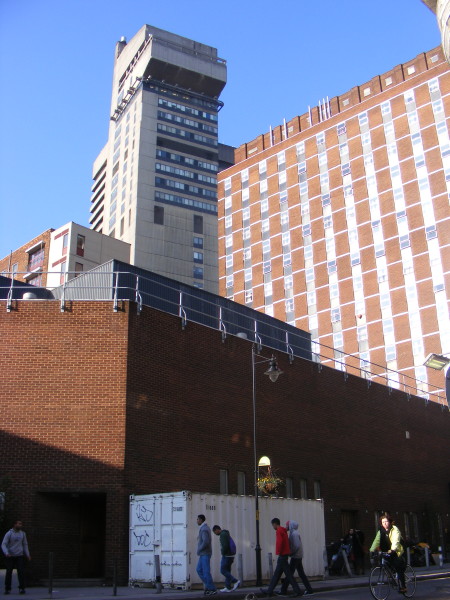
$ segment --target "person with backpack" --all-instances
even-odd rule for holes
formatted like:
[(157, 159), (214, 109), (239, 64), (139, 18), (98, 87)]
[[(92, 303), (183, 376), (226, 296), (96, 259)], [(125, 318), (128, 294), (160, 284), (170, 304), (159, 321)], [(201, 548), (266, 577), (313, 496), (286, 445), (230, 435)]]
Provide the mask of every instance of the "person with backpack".
[(9, 594), (11, 590), (12, 574), (15, 568), (17, 571), (20, 594), (25, 594), (25, 559), (31, 560), (26, 534), (22, 529), (22, 521), (18, 520), (14, 522), (13, 526), (4, 536), (1, 547), (6, 559), (5, 594)]
[(401, 534), (392, 517), (387, 512), (380, 517), (380, 526), (369, 552), (373, 553), (378, 550), (389, 555), (389, 562), (395, 571), (397, 571), (400, 585), (399, 592), (402, 593), (406, 592), (405, 577), (406, 564), (403, 557), (404, 551), (401, 541)]
[(220, 569), (221, 573), (225, 578), (225, 587), (219, 591), (222, 592), (228, 592), (235, 591), (240, 586), (241, 581), (235, 578), (231, 573), (231, 569), (236, 552), (236, 546), (233, 539), (232, 539), (228, 530), (222, 528), (218, 525), (214, 525), (213, 529), (213, 533), (220, 537), (221, 555), (222, 555)]

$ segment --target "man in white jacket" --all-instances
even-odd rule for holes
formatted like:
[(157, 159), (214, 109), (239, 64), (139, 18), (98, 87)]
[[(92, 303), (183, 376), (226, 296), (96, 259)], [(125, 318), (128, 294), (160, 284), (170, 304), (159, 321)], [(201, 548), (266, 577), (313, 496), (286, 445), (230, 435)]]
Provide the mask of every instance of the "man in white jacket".
[[(291, 520), (286, 522), (286, 528), (289, 534), (289, 540), (291, 555), (289, 569), (293, 576), (294, 576), (296, 569), (306, 590), (303, 595), (309, 595), (313, 594), (313, 590), (304, 571), (302, 563), (303, 555), (303, 544), (298, 530), (299, 524), (295, 521)], [(285, 596), (289, 583), (286, 579), (283, 582), (280, 593)]]

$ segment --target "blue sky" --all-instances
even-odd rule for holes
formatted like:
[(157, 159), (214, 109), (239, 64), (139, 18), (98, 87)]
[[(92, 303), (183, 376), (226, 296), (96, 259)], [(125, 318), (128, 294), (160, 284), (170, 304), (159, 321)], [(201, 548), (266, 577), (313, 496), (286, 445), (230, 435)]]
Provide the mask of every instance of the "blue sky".
[(219, 140), (236, 147), (303, 112), (326, 96), (333, 97), (441, 43), (435, 17), (420, 0), (284, 0), (270, 1), (230, 0), (224, 2), (173, 0), (0, 0), (0, 79), (1, 83), (0, 104), (0, 258), (50, 227), (57, 228), (70, 220), (88, 226), (92, 163), (106, 141), (108, 124), (113, 60), (115, 43), (122, 36), (130, 38), (146, 23), (215, 47), (228, 64), (228, 83), (221, 97), (225, 105), (219, 116)]

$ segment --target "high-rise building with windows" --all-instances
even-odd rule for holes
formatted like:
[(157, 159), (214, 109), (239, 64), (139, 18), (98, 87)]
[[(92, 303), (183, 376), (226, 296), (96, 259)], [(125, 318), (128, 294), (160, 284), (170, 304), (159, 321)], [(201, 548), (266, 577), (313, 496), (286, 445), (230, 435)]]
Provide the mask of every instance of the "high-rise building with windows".
[(219, 175), (219, 293), (312, 333), (317, 360), (406, 390), (415, 378), (424, 394), (444, 386), (442, 374), (427, 370), (423, 363), (428, 353), (450, 353), (449, 299), (450, 295), (450, 147), (448, 126), (450, 111), (450, 69), (439, 47), (332, 99), (239, 147), (235, 153), (235, 165)]
[(226, 62), (218, 57), (214, 48), (145, 24), (128, 43), (123, 39), (116, 44), (108, 141), (94, 163), (90, 224), (93, 229), (131, 244), (130, 263), (217, 293), (217, 174), (219, 169), (218, 112), (222, 105), (218, 98), (226, 82)]

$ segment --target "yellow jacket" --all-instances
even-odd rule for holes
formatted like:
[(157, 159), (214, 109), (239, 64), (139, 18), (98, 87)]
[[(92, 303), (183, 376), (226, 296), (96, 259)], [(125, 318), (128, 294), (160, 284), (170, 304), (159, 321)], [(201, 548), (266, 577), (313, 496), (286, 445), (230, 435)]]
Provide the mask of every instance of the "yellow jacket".
[[(400, 557), (404, 552), (403, 546), (401, 544), (401, 534), (399, 529), (394, 524), (389, 531), (388, 535), (391, 545), (391, 550), (396, 552), (397, 556)], [(370, 552), (374, 552), (375, 550), (379, 548), (380, 542), (380, 529), (378, 531), (370, 549)]]

